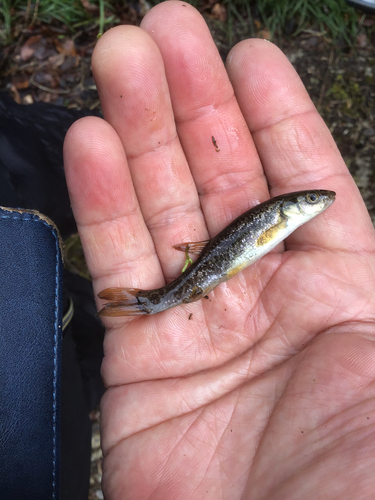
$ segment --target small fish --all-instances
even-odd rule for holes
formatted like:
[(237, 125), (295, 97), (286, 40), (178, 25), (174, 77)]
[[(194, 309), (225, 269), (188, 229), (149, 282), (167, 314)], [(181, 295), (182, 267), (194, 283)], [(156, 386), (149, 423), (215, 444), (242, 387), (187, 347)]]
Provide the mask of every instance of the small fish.
[(182, 244), (174, 248), (191, 253), (199, 253), (200, 257), (178, 277), (173, 281), (158, 289), (144, 290), (132, 288), (109, 288), (99, 292), (98, 297), (109, 301), (100, 312), (100, 316), (126, 316), (154, 314), (184, 303), (194, 302), (203, 298), (222, 282), (226, 281), (269, 252), (296, 229), (327, 209), (335, 201), (335, 192), (324, 190), (309, 190), (280, 195), (254, 207), (237, 218), (213, 238), (207, 241)]

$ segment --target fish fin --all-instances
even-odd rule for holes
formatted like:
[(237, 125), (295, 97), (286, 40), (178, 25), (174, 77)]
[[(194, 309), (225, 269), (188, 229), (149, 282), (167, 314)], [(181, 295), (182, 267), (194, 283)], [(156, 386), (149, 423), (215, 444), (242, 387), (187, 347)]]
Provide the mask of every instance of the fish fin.
[(136, 299), (137, 295), (141, 290), (137, 288), (130, 288), (115, 287), (111, 288), (108, 288), (101, 291), (98, 295), (99, 298), (115, 302), (119, 302), (136, 303), (137, 301)]
[(189, 254), (200, 254), (209, 241), (210, 240), (203, 240), (205, 241), (195, 242), (189, 242), (182, 244), (178, 245), (174, 245), (174, 248), (181, 251), (184, 251), (185, 253), (186, 258), (184, 266), (181, 272), (184, 273), (186, 269), (187, 269), (189, 265), (193, 264), (193, 260), (189, 257)]
[(205, 246), (207, 245), (210, 240), (202, 240), (204, 241), (194, 242), (187, 242), (182, 244), (174, 245), (173, 247), (178, 250), (186, 253), (193, 254), (200, 254)]
[(103, 308), (99, 311), (98, 315), (102, 317), (106, 316), (107, 317), (130, 316), (146, 315), (148, 313), (143, 309), (142, 304), (131, 304), (124, 302), (109, 302), (103, 306)]
[(123, 316), (132, 316), (149, 314), (144, 308), (143, 304), (138, 301), (137, 297), (141, 290), (136, 288), (107, 288), (99, 293), (97, 297), (111, 301), (105, 304), (98, 314), (100, 316), (108, 316), (112, 317)]

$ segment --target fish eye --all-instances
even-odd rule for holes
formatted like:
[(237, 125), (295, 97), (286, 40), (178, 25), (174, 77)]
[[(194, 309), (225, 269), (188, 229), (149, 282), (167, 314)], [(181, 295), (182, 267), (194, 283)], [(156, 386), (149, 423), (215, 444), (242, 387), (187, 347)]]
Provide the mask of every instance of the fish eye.
[(319, 199), (319, 195), (317, 193), (313, 192), (306, 194), (306, 199), (309, 203), (313, 204), (317, 203)]

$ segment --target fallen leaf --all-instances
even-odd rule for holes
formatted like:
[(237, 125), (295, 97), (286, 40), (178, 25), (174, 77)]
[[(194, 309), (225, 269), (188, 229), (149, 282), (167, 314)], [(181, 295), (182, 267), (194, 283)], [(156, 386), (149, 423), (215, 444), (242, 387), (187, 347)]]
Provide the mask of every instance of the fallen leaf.
[(63, 41), (63, 43), (59, 42), (61, 41), (57, 39), (55, 41), (55, 46), (57, 51), (62, 54), (67, 55), (75, 56), (77, 55), (74, 41), (71, 39), (67, 39)]
[(212, 7), (211, 12), (211, 14), (213, 18), (221, 21), (226, 21), (227, 19), (227, 11), (225, 6), (219, 3), (217, 3)]
[(271, 34), (269, 30), (265, 28), (261, 30), (260, 30), (257, 34), (259, 38), (261, 38), (265, 40), (271, 40)]
[(99, 9), (97, 5), (95, 5), (91, 4), (88, 0), (81, 0), (81, 3), (85, 10), (86, 10), (91, 13), (95, 13), (99, 12)]
[(22, 74), (20, 75), (14, 75), (12, 78), (12, 85), (14, 85), (16, 89), (20, 90), (28, 88), (30, 84), (28, 75)]
[(41, 37), (41, 35), (34, 35), (29, 38), (24, 44), (21, 48), (20, 54), (21, 60), (26, 61), (32, 57), (33, 56), (36, 49), (36, 44), (40, 41)]
[(62, 65), (65, 59), (65, 55), (63, 53), (59, 53), (59, 54), (49, 57), (49, 59), (48, 60), (52, 68), (56, 69)]
[(11, 84), (9, 89), (12, 96), (14, 100), (17, 104), (21, 104), (21, 99), (18, 91), (15, 85)]
[(368, 43), (367, 35), (364, 33), (357, 35), (357, 42), (360, 47), (366, 47)]

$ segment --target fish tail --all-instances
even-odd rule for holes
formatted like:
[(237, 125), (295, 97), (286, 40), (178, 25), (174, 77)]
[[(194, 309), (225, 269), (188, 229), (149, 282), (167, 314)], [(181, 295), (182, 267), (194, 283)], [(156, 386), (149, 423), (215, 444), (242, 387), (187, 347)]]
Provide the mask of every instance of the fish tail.
[(143, 290), (132, 288), (107, 288), (99, 293), (97, 297), (110, 301), (98, 312), (99, 316), (107, 316), (111, 317), (124, 316), (135, 316), (149, 314), (149, 312), (145, 309), (143, 304), (138, 300), (138, 296), (142, 294)]

